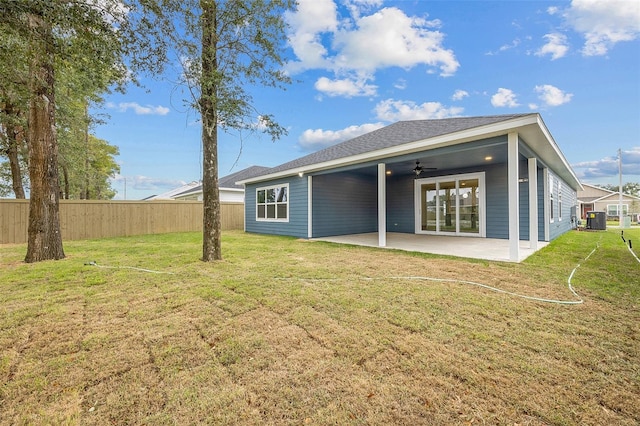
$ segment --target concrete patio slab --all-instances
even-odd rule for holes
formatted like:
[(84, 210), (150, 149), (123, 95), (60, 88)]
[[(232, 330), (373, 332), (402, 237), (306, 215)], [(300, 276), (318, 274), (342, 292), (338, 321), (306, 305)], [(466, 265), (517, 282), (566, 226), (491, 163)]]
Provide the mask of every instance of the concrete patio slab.
[[(505, 239), (495, 239), (468, 237), (412, 234), (398, 233), (386, 233), (386, 247), (382, 248), (428, 253), (486, 260), (509, 262), (509, 241)], [(363, 234), (354, 234), (311, 239), (314, 241), (323, 241), (344, 244), (348, 244), (373, 247), (378, 247), (378, 233), (367, 233)], [(535, 252), (535, 250), (529, 249), (529, 241), (520, 241), (519, 263)], [(548, 242), (538, 242), (538, 249), (546, 246)]]

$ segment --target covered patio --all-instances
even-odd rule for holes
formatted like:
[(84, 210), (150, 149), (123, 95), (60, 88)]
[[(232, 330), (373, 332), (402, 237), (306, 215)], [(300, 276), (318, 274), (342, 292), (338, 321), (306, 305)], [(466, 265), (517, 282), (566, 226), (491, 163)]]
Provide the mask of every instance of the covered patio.
[[(386, 244), (383, 248), (461, 257), (486, 260), (510, 262), (510, 241), (506, 239), (501, 239), (432, 235), (423, 235), (403, 233), (396, 233), (386, 232)], [(369, 233), (355, 234), (316, 238), (311, 240), (374, 247), (379, 247), (379, 236), (377, 232)], [(519, 241), (519, 263), (534, 253), (536, 249), (531, 249), (529, 241)], [(546, 246), (547, 242), (539, 241), (537, 249)]]

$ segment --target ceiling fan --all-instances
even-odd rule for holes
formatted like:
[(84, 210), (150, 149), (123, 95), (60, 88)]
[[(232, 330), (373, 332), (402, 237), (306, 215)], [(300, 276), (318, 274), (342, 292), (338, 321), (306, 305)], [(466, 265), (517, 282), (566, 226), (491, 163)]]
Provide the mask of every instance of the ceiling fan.
[(437, 168), (433, 167), (424, 167), (420, 166), (420, 162), (419, 160), (416, 161), (416, 165), (412, 170), (415, 174), (416, 179), (418, 177), (419, 177), (422, 172), (428, 170), (437, 170)]

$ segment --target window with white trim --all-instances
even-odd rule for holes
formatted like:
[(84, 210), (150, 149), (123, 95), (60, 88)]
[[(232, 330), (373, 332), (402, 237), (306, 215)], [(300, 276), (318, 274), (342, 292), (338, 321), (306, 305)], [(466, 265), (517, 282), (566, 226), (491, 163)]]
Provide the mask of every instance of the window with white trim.
[(560, 181), (558, 179), (558, 199), (557, 203), (558, 207), (558, 220), (561, 221), (562, 221), (562, 213), (563, 215), (562, 208), (562, 186)]
[(553, 184), (553, 180), (552, 176), (549, 176), (549, 180), (548, 184), (550, 200), (549, 199), (550, 205), (549, 214), (550, 222), (554, 222), (554, 195), (553, 188), (554, 190)]
[[(608, 204), (607, 207), (607, 216), (619, 216), (619, 204)], [(622, 209), (623, 215), (627, 215), (628, 213), (629, 205), (625, 204), (622, 204)]]
[(288, 221), (289, 214), (289, 204), (288, 200), (289, 186), (288, 184), (258, 188), (256, 190), (256, 220), (263, 221)]

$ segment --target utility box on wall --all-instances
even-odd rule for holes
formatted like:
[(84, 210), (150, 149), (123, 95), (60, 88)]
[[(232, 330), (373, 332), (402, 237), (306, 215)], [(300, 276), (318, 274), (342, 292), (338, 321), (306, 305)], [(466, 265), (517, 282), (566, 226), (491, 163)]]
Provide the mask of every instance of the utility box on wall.
[(597, 230), (606, 230), (606, 212), (592, 212), (587, 212), (587, 220), (586, 229)]

